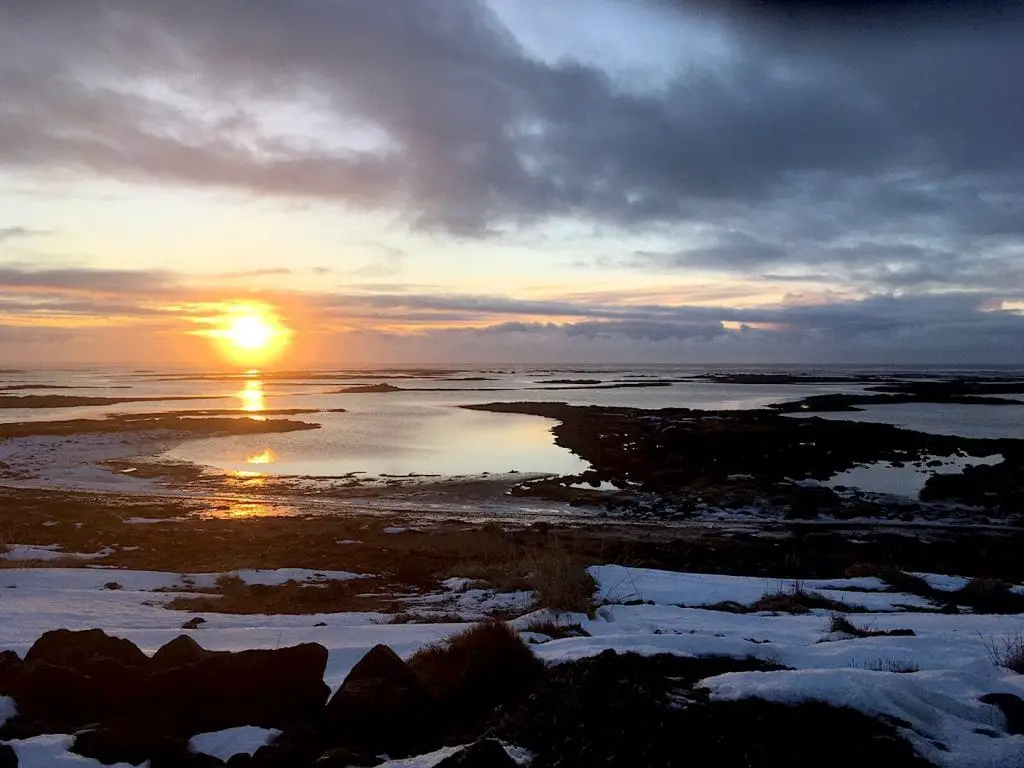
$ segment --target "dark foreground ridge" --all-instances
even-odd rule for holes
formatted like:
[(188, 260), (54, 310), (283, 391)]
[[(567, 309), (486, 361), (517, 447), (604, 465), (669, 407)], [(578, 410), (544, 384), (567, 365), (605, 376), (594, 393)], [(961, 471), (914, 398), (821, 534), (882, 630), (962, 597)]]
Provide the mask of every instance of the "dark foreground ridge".
[[(251, 756), (235, 754), (225, 765), (260, 767), (375, 766), (387, 755), (392, 758), (421, 754), (446, 746), (472, 744), (438, 764), (443, 767), (488, 768), (515, 766), (501, 743), (528, 749), (534, 755), (533, 768), (572, 768), (597, 765), (636, 768), (684, 765), (747, 766), (829, 766), (861, 768), (865, 765), (928, 766), (899, 734), (903, 724), (876, 720), (849, 709), (814, 703), (790, 706), (759, 701), (715, 702), (699, 682), (725, 672), (779, 670), (777, 664), (753, 658), (642, 656), (606, 651), (595, 657), (547, 668), (516, 635), (501, 622), (488, 622), (420, 651), (405, 662), (386, 646), (377, 645), (358, 662), (333, 696), (322, 680), (328, 652), (319, 644), (232, 653), (206, 651), (187, 636), (178, 637), (149, 657), (130, 642), (96, 630), (47, 632), (22, 659), (11, 652), (0, 653), (0, 693), (14, 697), (19, 713), (0, 730), (0, 739), (23, 738), (44, 733), (74, 733), (73, 751), (106, 762), (150, 763), (151, 768), (225, 766), (218, 758), (190, 752), (187, 739), (195, 734), (248, 724), (277, 729), (282, 733)], [(1011, 708), (1024, 704), (1017, 700), (999, 704)], [(841, 750), (833, 741), (841, 733)]]

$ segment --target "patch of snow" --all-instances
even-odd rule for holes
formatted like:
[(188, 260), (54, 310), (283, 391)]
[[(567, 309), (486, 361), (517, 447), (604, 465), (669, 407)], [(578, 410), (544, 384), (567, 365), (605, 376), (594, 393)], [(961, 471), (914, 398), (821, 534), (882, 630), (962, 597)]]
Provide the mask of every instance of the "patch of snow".
[[(451, 747), (443, 747), (435, 751), (414, 757), (392, 760), (380, 764), (377, 768), (432, 768), (443, 760), (465, 748), (469, 744)], [(514, 746), (503, 744), (502, 745), (509, 757), (518, 765), (526, 766), (532, 761), (533, 755), (527, 750)]]
[[(767, 593), (793, 591), (793, 582), (756, 577), (744, 577), (672, 572), (650, 569), (608, 565), (591, 567), (588, 571), (598, 583), (598, 599), (606, 602), (621, 603), (640, 601), (663, 605), (707, 606), (723, 602), (733, 602), (750, 606)], [(932, 607), (926, 599), (914, 595), (879, 592), (889, 587), (883, 580), (873, 577), (848, 579), (802, 580), (801, 589), (817, 592), (830, 599), (873, 611), (893, 611), (905, 606), (920, 608)]]
[[(68, 751), (74, 740), (74, 736), (62, 734), (46, 734), (27, 739), (13, 740), (7, 742), (15, 751), (18, 757), (19, 768), (60, 768), (65, 765), (74, 768), (103, 768), (103, 764), (94, 759), (82, 756)], [(106, 768), (133, 768), (127, 763), (116, 763)]]
[(351, 545), (364, 543), (362, 541), (350, 539), (344, 540), (336, 540), (335, 543), (339, 545)]
[(0, 726), (2, 726), (17, 713), (17, 710), (15, 702), (11, 697), (5, 696), (0, 696)]
[(814, 669), (789, 671), (729, 673), (704, 680), (701, 685), (709, 689), (713, 700), (732, 700), (757, 698), (791, 705), (811, 701), (851, 707), (869, 715), (898, 718), (910, 725), (900, 730), (922, 756), (938, 765), (959, 768), (982, 766), (989, 768), (1019, 768), (1024, 752), (1024, 735), (993, 737), (978, 733), (977, 729), (1001, 732), (1006, 728), (1005, 718), (996, 707), (982, 703), (966, 693), (979, 685), (984, 693), (985, 681), (974, 680), (967, 676), (936, 672), (897, 674), (859, 669)]
[(461, 577), (452, 577), (442, 581), (441, 584), (445, 589), (452, 591), (463, 591), (469, 584), (473, 583), (473, 579)]
[(340, 581), (367, 578), (367, 574), (360, 574), (344, 571), (320, 571), (301, 568), (282, 568), (278, 569), (256, 570), (242, 570), (231, 572), (249, 585), (264, 585), (268, 586), (281, 585), (290, 580), (301, 582), (309, 582)]
[(932, 589), (951, 592), (960, 590), (968, 584), (970, 580), (966, 577), (927, 573), (915, 572), (910, 572), (909, 575), (924, 579)]
[(566, 487), (574, 489), (586, 490), (604, 492), (612, 492), (620, 490), (617, 485), (609, 481), (600, 481), (597, 485), (587, 482), (579, 482), (567, 484)]
[(10, 544), (7, 552), (0, 554), (0, 559), (12, 561), (47, 561), (67, 558), (82, 559), (99, 559), (113, 554), (114, 550), (108, 547), (94, 553), (82, 553), (64, 552), (59, 550), (59, 545), (36, 545)]
[(413, 529), (403, 527), (389, 526), (382, 529), (382, 533), (389, 534), (397, 534), (406, 532)]
[(258, 749), (280, 734), (281, 730), (264, 728), (253, 726), (241, 726), (222, 730), (198, 734), (192, 737), (189, 742), (190, 749), (194, 752), (211, 755), (221, 760), (226, 761), (236, 754), (246, 754), (251, 755)]

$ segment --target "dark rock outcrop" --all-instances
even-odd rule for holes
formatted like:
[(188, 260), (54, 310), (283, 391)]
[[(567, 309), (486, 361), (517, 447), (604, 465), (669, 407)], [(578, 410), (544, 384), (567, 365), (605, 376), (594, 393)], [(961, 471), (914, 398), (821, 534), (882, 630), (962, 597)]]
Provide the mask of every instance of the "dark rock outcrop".
[(5, 744), (0, 744), (0, 768), (18, 768), (19, 763), (17, 755), (13, 748), (9, 745)]
[(1007, 721), (1007, 732), (1013, 735), (1024, 734), (1024, 699), (1016, 695), (1007, 693), (991, 693), (980, 696), (980, 701), (995, 706), (1000, 709)]
[(105, 764), (122, 762), (138, 765), (150, 760), (168, 765), (186, 763), (188, 756), (188, 744), (186, 740), (169, 734), (159, 721), (153, 722), (136, 719), (131, 719), (80, 732), (76, 735), (71, 751), (93, 758)]
[(406, 752), (422, 745), (437, 722), (436, 701), (417, 676), (389, 647), (378, 645), (372, 649), (353, 669), (327, 704), (326, 723), (332, 739), (337, 744), (369, 751), (389, 750), (391, 754)]
[(187, 635), (179, 635), (179, 636), (165, 644), (155, 652), (150, 661), (150, 666), (155, 670), (166, 670), (201, 661), (214, 653), (203, 649), (197, 642)]
[(318, 644), (310, 643), (276, 650), (251, 650), (227, 654), (212, 654), (191, 664), (155, 672), (146, 680), (143, 707), (162, 713), (174, 720), (182, 731), (190, 734), (244, 725), (280, 728), (318, 718), (330, 691), (323, 680), (327, 659), (327, 649)]
[(133, 643), (127, 639), (110, 636), (98, 629), (76, 631), (64, 629), (58, 629), (45, 633), (35, 642), (26, 655), (25, 663), (42, 662), (59, 666), (77, 666), (83, 662), (95, 659), (112, 659), (128, 666), (145, 667), (149, 661), (148, 657)]

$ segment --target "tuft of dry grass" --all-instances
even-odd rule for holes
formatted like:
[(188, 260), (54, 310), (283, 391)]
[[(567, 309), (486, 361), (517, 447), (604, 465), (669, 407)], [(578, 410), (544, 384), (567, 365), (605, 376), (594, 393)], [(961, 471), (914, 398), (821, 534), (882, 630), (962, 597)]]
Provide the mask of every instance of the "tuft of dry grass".
[(195, 613), (255, 614), (286, 615), (378, 610), (381, 606), (381, 600), (368, 593), (370, 580), (346, 581), (332, 581), (313, 584), (304, 584), (292, 580), (280, 585), (249, 585), (233, 574), (226, 574), (217, 579), (218, 591), (208, 594), (197, 595), (193, 594), (177, 596), (165, 604), (167, 608)]
[(544, 666), (523, 641), (519, 634), (500, 621), (490, 620), (475, 625), (465, 631), (418, 650), (408, 661), (409, 666), (435, 694), (457, 708), (468, 712), (484, 712), (531, 687), (543, 675)]
[(1018, 630), (1014, 634), (998, 638), (982, 638), (989, 657), (993, 665), (1005, 668), (1024, 675), (1024, 631)]
[(466, 619), (458, 614), (452, 613), (430, 614), (418, 614), (407, 612), (400, 612), (387, 616), (385, 619), (377, 622), (383, 624), (453, 624), (466, 623)]
[(911, 660), (905, 660), (882, 657), (878, 658), (858, 666), (861, 668), (873, 671), (896, 673), (901, 674), (912, 673), (920, 671), (919, 665), (915, 662)]
[(584, 630), (580, 624), (559, 624), (549, 620), (534, 619), (524, 627), (524, 631), (545, 635), (554, 639), (562, 639), (572, 637), (586, 637), (590, 635)]
[(869, 628), (858, 627), (842, 614), (835, 613), (830, 616), (828, 624), (828, 631), (834, 633), (845, 633), (860, 638), (894, 636), (916, 636), (915, 632), (911, 629), (873, 630)]
[(592, 576), (586, 571), (587, 563), (579, 554), (573, 551), (558, 537), (550, 537), (545, 548), (532, 551), (527, 558), (528, 570), (527, 576), (535, 595), (536, 606), (562, 612), (578, 612), (593, 616), (595, 592), (598, 586)]
[(763, 612), (804, 614), (813, 609), (823, 609), (846, 613), (859, 611), (858, 609), (843, 602), (831, 599), (819, 592), (807, 590), (801, 581), (794, 581), (789, 589), (780, 588), (774, 591), (765, 593), (752, 607), (754, 612)]

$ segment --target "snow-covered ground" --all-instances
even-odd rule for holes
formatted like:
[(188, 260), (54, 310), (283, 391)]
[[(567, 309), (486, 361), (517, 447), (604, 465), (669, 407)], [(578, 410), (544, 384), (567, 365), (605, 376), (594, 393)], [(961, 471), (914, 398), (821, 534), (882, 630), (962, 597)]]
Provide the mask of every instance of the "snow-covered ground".
[[(531, 632), (536, 654), (549, 663), (562, 663), (612, 649), (647, 654), (754, 656), (775, 662), (793, 671), (731, 673), (703, 681), (717, 699), (756, 697), (785, 702), (816, 700), (854, 707), (872, 715), (894, 716), (910, 724), (906, 734), (924, 756), (942, 766), (1022, 766), (1024, 736), (1007, 736), (1001, 711), (978, 700), (985, 693), (1004, 692), (1024, 696), (1024, 677), (993, 665), (986, 645), (1024, 630), (1024, 616), (923, 613), (930, 603), (919, 596), (890, 592), (884, 580), (871, 578), (804, 581), (801, 586), (863, 610), (848, 617), (856, 626), (873, 630), (912, 629), (915, 635), (861, 637), (829, 632), (827, 610), (804, 614), (732, 613), (705, 607), (727, 601), (749, 606), (768, 592), (788, 591), (792, 583), (770, 579), (669, 572), (609, 565), (592, 568), (602, 602), (593, 619), (581, 614), (526, 613), (511, 623), (521, 629), (541, 620), (580, 625), (588, 636), (553, 639)], [(193, 615), (162, 607), (174, 595), (156, 590), (212, 585), (217, 574), (190, 575), (90, 568), (0, 568), (0, 647), (24, 654), (39, 635), (52, 628), (102, 628), (151, 652), (181, 633), (181, 624)], [(276, 616), (204, 613), (205, 624), (190, 634), (204, 647), (219, 650), (280, 647), (308, 641), (323, 643), (330, 653), (325, 679), (334, 688), (370, 647), (383, 642), (403, 655), (465, 628), (465, 623), (389, 624), (381, 613), (351, 613)], [(463, 579), (448, 579), (433, 595), (404, 597), (400, 604), (415, 612), (454, 612), (469, 620), (494, 609), (529, 612), (529, 593), (494, 594)], [(67, 738), (46, 736), (15, 744), (24, 765), (95, 765), (66, 752)], [(355, 578), (358, 574), (291, 570), (238, 572), (247, 583), (276, 584), (286, 581)], [(921, 574), (934, 588), (954, 590), (965, 582), (959, 577)], [(450, 752), (387, 765), (431, 767)], [(233, 736), (209, 736), (224, 750), (233, 749)], [(891, 664), (919, 671), (902, 673), (875, 670)], [(8, 706), (0, 698), (0, 720)]]

